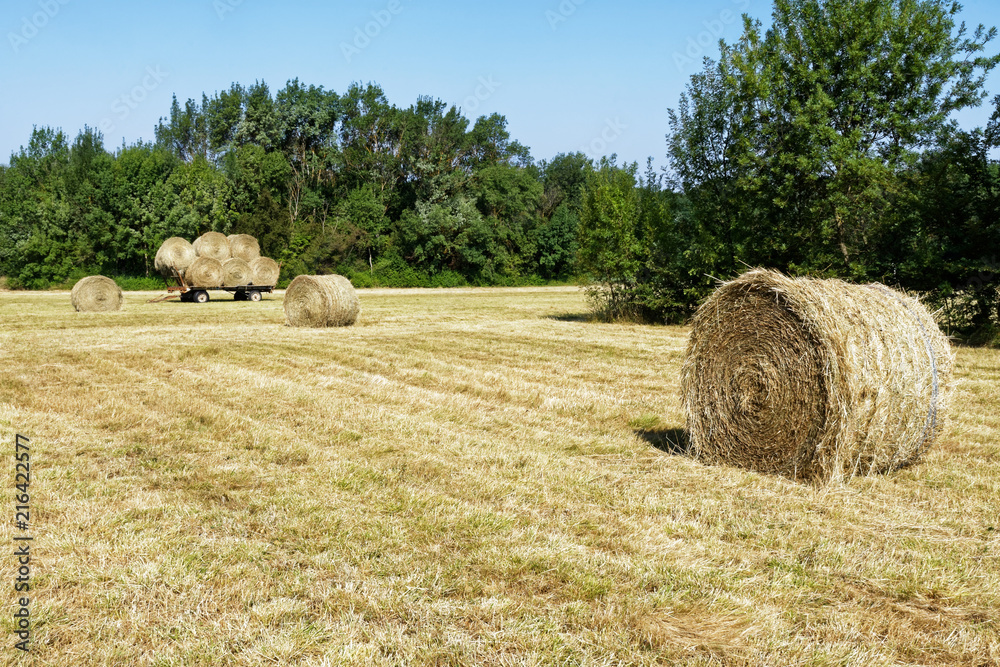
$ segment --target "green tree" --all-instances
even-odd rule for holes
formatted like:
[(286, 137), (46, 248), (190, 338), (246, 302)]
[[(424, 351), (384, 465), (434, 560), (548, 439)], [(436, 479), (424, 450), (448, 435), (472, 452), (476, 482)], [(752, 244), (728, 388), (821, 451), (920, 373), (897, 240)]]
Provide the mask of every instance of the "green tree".
[(721, 59), (693, 78), (677, 112), (671, 113), (670, 163), (692, 207), (694, 243), (700, 244), (700, 263), (728, 275), (739, 265), (764, 263), (795, 272), (827, 273), (860, 279), (879, 278), (891, 270), (879, 255), (880, 240), (896, 223), (892, 220), (910, 204), (903, 177), (915, 164), (920, 152), (942, 133), (952, 112), (981, 102), (985, 75), (997, 64), (999, 56), (982, 55), (997, 31), (980, 26), (970, 35), (964, 25), (955, 24), (958, 4), (929, 0), (776, 0), (771, 27), (765, 33), (758, 22), (745, 17), (744, 33), (736, 45), (723, 45)]
[(640, 215), (639, 198), (636, 187), (637, 164), (633, 163), (618, 167), (613, 155), (611, 159), (603, 158), (595, 172), (589, 177), (584, 195), (579, 230), (579, 267), (595, 283), (588, 293), (600, 312), (608, 318), (633, 317), (637, 315), (636, 293), (644, 263), (644, 249), (638, 229)]
[(803, 249), (791, 264), (814, 271), (829, 266), (837, 273), (856, 278), (877, 277), (883, 268), (872, 252), (883, 223), (892, 216), (901, 195), (898, 175), (914, 164), (918, 151), (940, 135), (952, 111), (979, 104), (986, 95), (983, 87), (986, 74), (1000, 62), (1000, 55), (981, 55), (997, 31), (979, 26), (970, 37), (964, 24), (956, 25), (957, 3), (929, 0), (776, 0), (772, 27), (762, 36), (759, 25), (748, 21), (739, 45), (732, 53), (733, 71), (738, 73), (742, 113), (757, 131), (757, 144), (747, 144), (753, 175), (744, 182), (757, 200), (767, 202), (766, 218), (782, 231), (792, 228), (791, 218), (802, 231), (794, 236), (795, 246)]

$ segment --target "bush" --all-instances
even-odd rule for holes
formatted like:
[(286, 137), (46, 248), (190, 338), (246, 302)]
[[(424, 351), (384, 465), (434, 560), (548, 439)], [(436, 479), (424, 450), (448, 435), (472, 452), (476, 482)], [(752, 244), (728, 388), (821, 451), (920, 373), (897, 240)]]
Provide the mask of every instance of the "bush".
[(167, 285), (166, 280), (160, 276), (121, 276), (114, 278), (115, 283), (124, 291), (154, 291), (166, 289)]

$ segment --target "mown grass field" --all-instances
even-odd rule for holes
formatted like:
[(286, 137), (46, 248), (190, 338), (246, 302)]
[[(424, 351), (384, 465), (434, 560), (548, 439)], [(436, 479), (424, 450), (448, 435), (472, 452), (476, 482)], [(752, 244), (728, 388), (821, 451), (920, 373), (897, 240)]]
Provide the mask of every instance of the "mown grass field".
[(32, 645), (27, 657), (13, 648), (14, 559), (3, 557), (4, 621), (0, 663), (58, 665), (369, 665), (373, 664), (504, 665), (859, 665), (1000, 663), (1000, 351), (962, 349), (958, 354), (959, 388), (950, 428), (919, 465), (896, 473), (821, 489), (732, 468), (705, 466), (675, 451), (683, 421), (678, 381), (686, 328), (589, 323), (582, 294), (576, 288), (363, 290), (360, 325), (335, 331), (285, 327), (280, 294), (259, 303), (147, 304), (150, 293), (129, 293), (122, 314), (77, 314), (65, 293), (0, 292), (0, 425), (5, 451), (0, 500), (7, 515), (0, 538), (13, 552), (14, 431), (31, 437)]

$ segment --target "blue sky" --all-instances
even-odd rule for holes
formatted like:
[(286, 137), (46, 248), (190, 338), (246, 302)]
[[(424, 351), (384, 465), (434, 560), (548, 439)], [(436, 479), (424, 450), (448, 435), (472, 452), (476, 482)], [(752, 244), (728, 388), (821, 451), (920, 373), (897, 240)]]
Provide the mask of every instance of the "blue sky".
[[(734, 41), (742, 31), (738, 17), (744, 12), (767, 21), (772, 3), (761, 0), (706, 0), (683, 3), (593, 0), (509, 0), (503, 3), (411, 0), (348, 2), (233, 0), (182, 0), (170, 3), (100, 0), (3, 0), (0, 17), (0, 164), (27, 142), (33, 125), (60, 127), (72, 137), (85, 125), (102, 128), (108, 148), (152, 137), (157, 119), (167, 114), (173, 93), (182, 101), (227, 88), (233, 82), (266, 81), (274, 94), (291, 78), (341, 92), (353, 81), (380, 83), (390, 101), (405, 108), (423, 94), (460, 106), (469, 118), (496, 112), (505, 115), (513, 138), (530, 147), (536, 160), (580, 149), (595, 157), (616, 152), (621, 160), (644, 163), (647, 156), (664, 165), (667, 109), (675, 106), (689, 76), (701, 69), (700, 57), (717, 55), (717, 38)], [(1000, 25), (1000, 6), (993, 0), (969, 0), (961, 17), (970, 24)], [(984, 108), (963, 113), (959, 122), (968, 127), (984, 124), (990, 113)], [(990, 93), (1000, 93), (1000, 73), (990, 77)]]

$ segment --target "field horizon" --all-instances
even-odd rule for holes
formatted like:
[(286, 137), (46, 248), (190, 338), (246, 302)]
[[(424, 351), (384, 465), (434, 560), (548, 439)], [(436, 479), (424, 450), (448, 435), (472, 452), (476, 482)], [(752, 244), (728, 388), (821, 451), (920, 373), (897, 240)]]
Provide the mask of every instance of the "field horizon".
[(10, 515), (0, 538), (14, 545), (14, 433), (31, 438), (31, 647), (26, 655), (14, 648), (15, 564), (10, 556), (0, 664), (148, 665), (267, 664), (588, 665), (886, 665), (911, 664), (987, 665), (1000, 663), (1000, 444), (1000, 350), (957, 348), (956, 386), (947, 429), (918, 464), (892, 473), (818, 487), (730, 467), (704, 465), (684, 454), (679, 374), (689, 331), (686, 327), (595, 322), (579, 287), (467, 288), (360, 289), (361, 315), (353, 328), (307, 329), (286, 326), (279, 290), (259, 303), (236, 302), (227, 294), (207, 304), (146, 301), (165, 292), (127, 292), (122, 313), (75, 313), (66, 292), (0, 291), (0, 432), (7, 451), (0, 499)]

